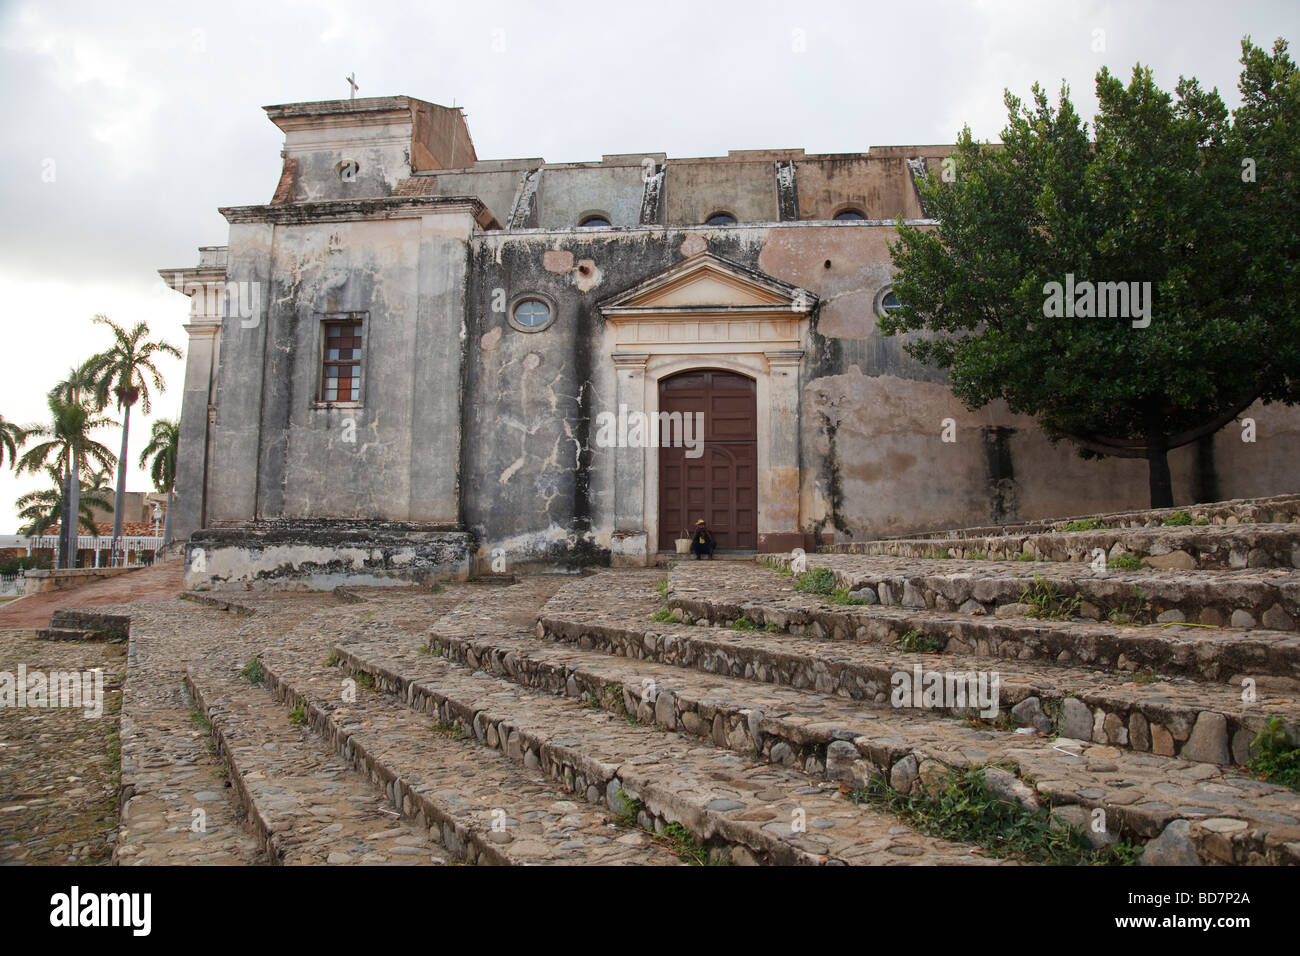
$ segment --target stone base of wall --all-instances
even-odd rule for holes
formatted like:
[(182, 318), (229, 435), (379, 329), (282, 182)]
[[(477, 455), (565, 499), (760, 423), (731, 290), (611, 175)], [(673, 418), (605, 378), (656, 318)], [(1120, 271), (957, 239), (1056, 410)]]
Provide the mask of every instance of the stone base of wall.
[(439, 579), (463, 580), (469, 575), (471, 538), (465, 531), (403, 523), (372, 521), (287, 520), (252, 523), (240, 528), (208, 528), (192, 534), (186, 549), (185, 586), (191, 590), (330, 590), (341, 585), (364, 586), (404, 586), (424, 584)]

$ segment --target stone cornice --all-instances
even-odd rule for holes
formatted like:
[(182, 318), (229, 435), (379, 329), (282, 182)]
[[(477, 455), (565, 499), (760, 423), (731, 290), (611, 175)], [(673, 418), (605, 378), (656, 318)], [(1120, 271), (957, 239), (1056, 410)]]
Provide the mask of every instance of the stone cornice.
[(483, 228), (494, 222), (492, 214), (477, 197), (387, 197), (351, 200), (338, 200), (272, 205), (221, 207), (218, 211), (231, 223), (310, 224), (320, 222), (331, 222), (412, 218), (422, 213), (468, 213)]

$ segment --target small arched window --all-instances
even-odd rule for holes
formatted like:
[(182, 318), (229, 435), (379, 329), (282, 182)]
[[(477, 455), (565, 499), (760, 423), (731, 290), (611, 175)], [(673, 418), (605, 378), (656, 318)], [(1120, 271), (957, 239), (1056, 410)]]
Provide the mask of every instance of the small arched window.
[(611, 228), (611, 223), (605, 217), (597, 215), (593, 215), (585, 218), (579, 223), (579, 228)]
[(729, 213), (721, 211), (715, 213), (706, 219), (705, 225), (723, 225), (736, 224), (737, 221), (735, 217)]
[(901, 309), (902, 305), (891, 284), (885, 287), (878, 293), (876, 301), (876, 312), (882, 318), (895, 314)]
[(853, 208), (847, 208), (837, 213), (834, 217), (834, 221), (862, 221), (867, 218), (860, 210)]

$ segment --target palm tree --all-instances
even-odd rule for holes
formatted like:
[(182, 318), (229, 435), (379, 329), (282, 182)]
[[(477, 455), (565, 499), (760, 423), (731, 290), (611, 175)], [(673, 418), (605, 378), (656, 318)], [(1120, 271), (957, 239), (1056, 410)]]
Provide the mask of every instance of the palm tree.
[[(95, 384), (93, 369), (96, 357), (92, 356), (77, 366), (71, 367), (65, 379), (54, 386), (48, 394), (50, 398), (59, 398), (62, 402), (82, 405), (93, 394)], [(65, 468), (67, 487), (63, 492), (67, 506), (64, 516), (63, 532), (58, 553), (61, 567), (67, 556), (76, 554), (75, 531), (72, 527), (71, 515), (80, 513), (80, 468)]]
[(118, 424), (113, 419), (98, 417), (84, 402), (64, 400), (56, 387), (47, 398), (51, 416), (50, 424), (34, 426), (25, 429), (29, 438), (38, 440), (16, 462), (15, 471), (20, 474), (25, 472), (36, 473), (50, 466), (52, 461), (61, 487), (61, 501), (69, 506), (69, 519), (64, 525), (65, 533), (59, 549), (59, 567), (66, 567), (75, 550), (75, 535), (71, 533), (72, 513), (81, 514), (79, 498), (79, 475), (92, 470), (92, 463), (108, 469), (116, 467), (117, 459), (108, 448), (89, 436), (95, 429)]
[[(18, 533), (26, 535), (37, 536), (43, 534), (51, 527), (62, 522), (65, 513), (63, 489), (67, 484), (59, 470), (47, 464), (44, 468), (51, 480), (52, 487), (24, 494), (15, 503), (19, 518), (28, 522)], [(98, 535), (98, 528), (94, 521), (94, 507), (107, 511), (112, 507), (107, 493), (109, 488), (87, 488), (80, 499), (78, 511), (79, 527), (93, 535)]]
[(150, 441), (139, 457), (140, 468), (149, 467), (150, 475), (157, 490), (168, 495), (162, 535), (164, 546), (170, 539), (170, 528), (176, 471), (179, 428), (177, 421), (161, 419), (153, 423)]
[(110, 393), (116, 398), (117, 407), (123, 411), (121, 450), (117, 460), (118, 470), (115, 499), (113, 538), (113, 552), (116, 553), (118, 540), (121, 536), (128, 450), (129, 420), (132, 406), (139, 402), (143, 413), (148, 414), (151, 408), (151, 398), (146, 378), (146, 372), (159, 392), (165, 391), (165, 381), (153, 362), (156, 356), (166, 355), (181, 359), (181, 351), (164, 341), (148, 341), (149, 330), (146, 322), (139, 322), (128, 331), (113, 322), (106, 315), (95, 315), (93, 322), (109, 326), (115, 341), (111, 348), (92, 359), (92, 368), (96, 383), (96, 401), (100, 410), (107, 406)]
[(26, 441), (26, 433), (24, 429), (17, 425), (8, 421), (0, 414), (0, 466), (6, 461), (6, 451), (11, 468), (13, 467), (18, 451)]

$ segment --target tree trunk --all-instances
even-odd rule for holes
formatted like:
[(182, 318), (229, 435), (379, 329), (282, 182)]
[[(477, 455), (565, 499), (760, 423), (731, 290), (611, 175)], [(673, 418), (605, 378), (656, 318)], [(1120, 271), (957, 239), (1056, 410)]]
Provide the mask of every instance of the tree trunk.
[(1168, 460), (1168, 437), (1165, 433), (1163, 420), (1156, 402), (1152, 401), (1145, 410), (1147, 434), (1147, 454), (1149, 465), (1149, 479), (1150, 507), (1155, 508), (1167, 508), (1173, 506), (1172, 486)]
[(68, 478), (65, 473), (60, 483), (60, 531), (57, 544), (55, 567), (60, 569), (68, 567), (68, 530), (69, 524), (68, 507), (70, 499)]
[(171, 527), (172, 509), (174, 497), (174, 489), (169, 491), (167, 500), (162, 533), (162, 544), (164, 547), (171, 542)]
[(127, 403), (124, 407), (123, 429), (114, 503), (112, 553), (111, 563), (116, 557), (123, 526), (123, 514), (128, 448), (129, 421), (131, 404)]
[(67, 498), (68, 506), (70, 535), (68, 548), (69, 560), (68, 567), (74, 568), (78, 566), (78, 544), (80, 509), (79, 482), (79, 470), (75, 465), (69, 469)]

